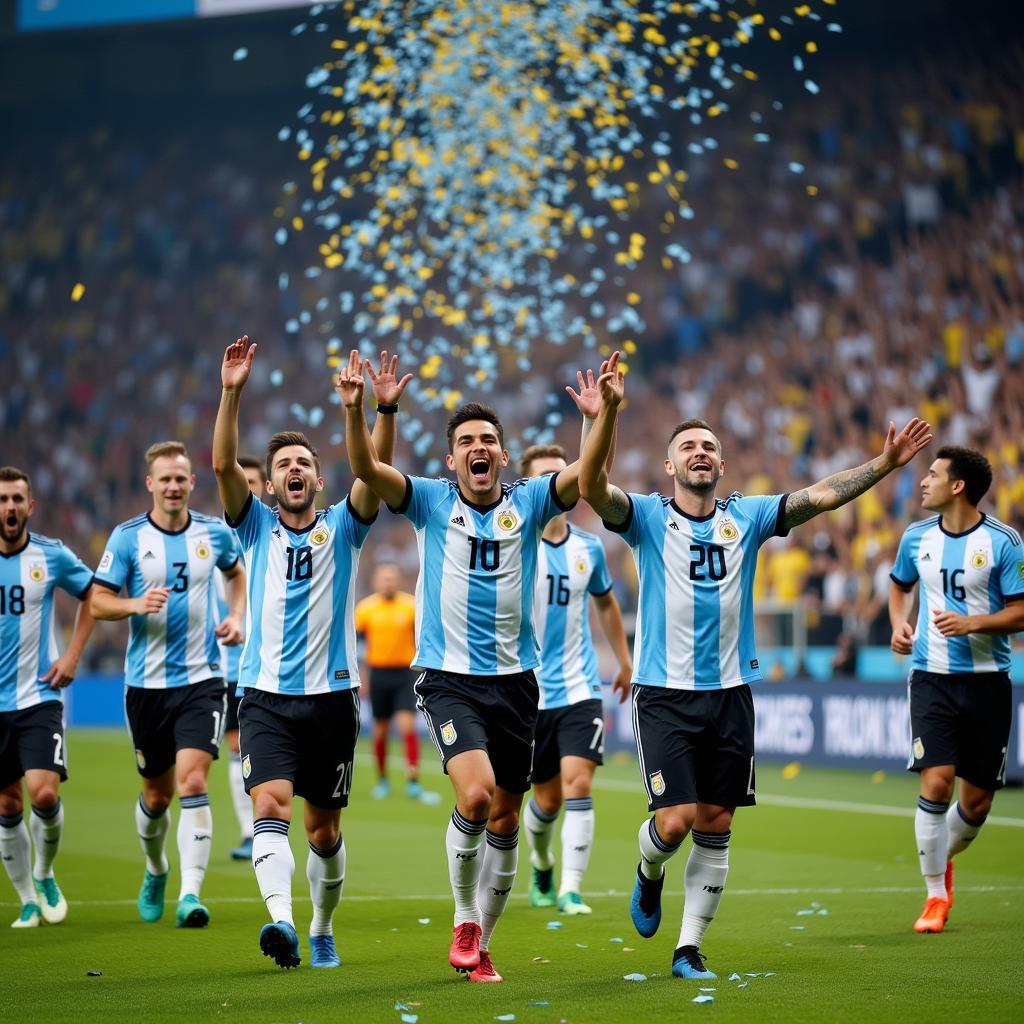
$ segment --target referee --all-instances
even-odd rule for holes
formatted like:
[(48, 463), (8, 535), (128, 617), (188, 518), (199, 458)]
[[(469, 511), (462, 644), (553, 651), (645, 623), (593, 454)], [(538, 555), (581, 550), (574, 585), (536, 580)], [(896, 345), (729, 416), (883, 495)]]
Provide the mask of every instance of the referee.
[(369, 689), (373, 719), (373, 744), (379, 779), (371, 794), (376, 800), (390, 796), (390, 785), (387, 775), (387, 748), (391, 719), (395, 718), (405, 743), (407, 771), (406, 794), (410, 798), (430, 805), (439, 802), (438, 794), (423, 790), (419, 778), (419, 740), (415, 727), (414, 674), (410, 667), (415, 653), (415, 600), (413, 595), (399, 590), (399, 570), (393, 563), (382, 563), (376, 567), (373, 577), (373, 593), (357, 604), (355, 611), (355, 628), (366, 640), (365, 662), (368, 667)]

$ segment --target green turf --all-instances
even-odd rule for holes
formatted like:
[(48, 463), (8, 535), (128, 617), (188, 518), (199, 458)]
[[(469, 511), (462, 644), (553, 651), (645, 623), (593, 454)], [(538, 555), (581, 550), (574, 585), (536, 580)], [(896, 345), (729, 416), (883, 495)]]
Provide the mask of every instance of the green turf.
[[(345, 895), (336, 918), (336, 938), (344, 966), (338, 971), (311, 971), (303, 935), (303, 967), (284, 973), (258, 952), (257, 935), (266, 918), (250, 865), (230, 862), (226, 852), (237, 841), (223, 762), (213, 768), (215, 839), (203, 896), (213, 914), (210, 928), (200, 932), (174, 929), (174, 831), (169, 838), (172, 872), (166, 916), (155, 926), (140, 923), (134, 904), (143, 867), (134, 831), (135, 768), (127, 737), (114, 731), (77, 731), (69, 739), (73, 778), (64, 791), (67, 826), (56, 873), (72, 906), (66, 923), (24, 932), (0, 927), (5, 1021), (167, 1021), (280, 1022), (383, 1021), (401, 1024), (400, 1001), (424, 1024), (489, 1022), (506, 1013), (527, 1024), (666, 1021), (702, 1015), (721, 1021), (1005, 1021), (1022, 1019), (1020, 953), (1024, 932), (1024, 829), (992, 823), (959, 863), (957, 903), (945, 934), (919, 937), (910, 929), (923, 901), (910, 817), (781, 805), (771, 796), (913, 808), (915, 781), (899, 774), (874, 781), (868, 774), (807, 769), (785, 781), (778, 765), (760, 767), (761, 807), (740, 812), (735, 823), (728, 891), (703, 947), (718, 974), (714, 1005), (693, 1005), (700, 985), (669, 976), (682, 901), (683, 855), (669, 865), (662, 931), (651, 941), (637, 937), (626, 910), (637, 856), (635, 835), (645, 812), (634, 767), (627, 763), (607, 765), (598, 776), (596, 844), (585, 893), (595, 912), (591, 918), (563, 918), (557, 931), (546, 928), (558, 913), (528, 908), (525, 852), (515, 894), (491, 944), (495, 962), (507, 979), (503, 985), (472, 986), (446, 965), (452, 913), (442, 841), (450, 806), (447, 783), (430, 764), (426, 782), (445, 793), (440, 807), (416, 806), (400, 795), (378, 803), (369, 798), (373, 775), (362, 753), (351, 805), (342, 818), (349, 853)], [(301, 936), (310, 916), (301, 829), (293, 829), (297, 921)], [(995, 816), (1024, 820), (1024, 792), (1007, 790), (997, 797)], [(9, 883), (0, 878), (0, 913), (12, 921), (17, 913)], [(643, 984), (622, 980), (634, 971), (649, 975)], [(796, 916), (817, 903), (828, 915)], [(748, 985), (725, 980), (735, 970)]]

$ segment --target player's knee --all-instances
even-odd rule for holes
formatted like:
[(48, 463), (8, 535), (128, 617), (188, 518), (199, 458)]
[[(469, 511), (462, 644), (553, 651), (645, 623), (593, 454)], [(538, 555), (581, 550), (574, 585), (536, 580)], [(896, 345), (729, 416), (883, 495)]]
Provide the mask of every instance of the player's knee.
[(290, 820), (291, 805), (280, 800), (272, 793), (264, 792), (255, 796), (253, 800), (254, 819), (271, 818), (282, 820)]
[(12, 787), (6, 790), (0, 791), (0, 816), (6, 817), (15, 815), (23, 810), (23, 798), (20, 784), (16, 789)]
[(309, 843), (317, 849), (326, 851), (332, 849), (337, 843), (339, 835), (339, 824), (326, 822), (307, 829), (307, 836)]
[(693, 826), (694, 818), (694, 809), (682, 805), (673, 807), (659, 809), (656, 813), (656, 827), (659, 835), (666, 844), (674, 845), (682, 842)]
[(487, 829), (496, 835), (511, 835), (515, 832), (519, 825), (519, 814), (517, 810), (508, 809), (496, 814), (492, 814), (488, 821)]
[(207, 775), (205, 769), (197, 768), (189, 771), (180, 778), (178, 784), (178, 791), (181, 796), (192, 796), (206, 793), (208, 789)]
[(954, 782), (952, 778), (948, 779), (944, 776), (934, 775), (922, 781), (922, 796), (927, 800), (937, 803), (948, 803), (952, 800)]
[(561, 808), (561, 800), (559, 795), (550, 793), (535, 792), (532, 798), (534, 802), (546, 816), (557, 815)]
[(575, 774), (563, 777), (563, 788), (566, 799), (579, 799), (591, 796), (592, 788), (592, 777), (590, 773), (584, 770)]
[(47, 782), (30, 789), (29, 797), (33, 806), (43, 811), (49, 811), (56, 807), (59, 799), (59, 791), (57, 782)]
[(993, 801), (993, 794), (987, 793), (966, 795), (961, 793), (959, 800), (961, 809), (966, 817), (975, 822), (985, 819), (990, 812)]
[(171, 800), (171, 795), (162, 791), (156, 790), (148, 790), (143, 793), (143, 802), (148, 811), (155, 816), (159, 816), (169, 807)]

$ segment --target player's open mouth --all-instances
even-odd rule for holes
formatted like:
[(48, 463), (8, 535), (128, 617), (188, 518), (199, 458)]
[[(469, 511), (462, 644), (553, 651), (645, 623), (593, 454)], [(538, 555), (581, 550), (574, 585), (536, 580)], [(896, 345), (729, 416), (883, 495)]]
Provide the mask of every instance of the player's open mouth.
[(287, 484), (287, 491), (291, 494), (301, 494), (304, 490), (304, 485), (302, 479), (296, 477), (290, 479)]
[(712, 467), (709, 463), (702, 461), (691, 463), (691, 470), (696, 471), (710, 471)]
[(489, 474), (489, 463), (488, 459), (478, 458), (471, 460), (469, 466), (470, 472), (473, 478), (476, 482), (485, 482)]
[(16, 513), (12, 512), (5, 517), (4, 523), (6, 527), (13, 529), (17, 527), (18, 521)]

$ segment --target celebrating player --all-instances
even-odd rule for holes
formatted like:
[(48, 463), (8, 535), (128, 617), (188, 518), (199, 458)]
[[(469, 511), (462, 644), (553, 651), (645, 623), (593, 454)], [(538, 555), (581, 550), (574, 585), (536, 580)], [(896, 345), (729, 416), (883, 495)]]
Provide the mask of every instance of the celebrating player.
[[(222, 644), (221, 651), (227, 683), (227, 711), (224, 739), (228, 747), (229, 787), (234, 808), (241, 830), (240, 844), (229, 852), (233, 860), (252, 860), (252, 830), (253, 826), (252, 803), (245, 789), (239, 746), (238, 708), (241, 697), (237, 684), (242, 648), (240, 642), (229, 645)], [(266, 476), (263, 464), (258, 458), (250, 455), (240, 455), (237, 460), (244, 472), (250, 489), (256, 498), (261, 500), (266, 490)], [(221, 581), (223, 577), (217, 576), (219, 611), (222, 617), (228, 613), (227, 600)]]
[[(333, 916), (344, 882), (346, 851), (340, 831), (340, 811), (348, 803), (359, 718), (359, 675), (352, 607), (359, 552), (378, 510), (378, 498), (357, 480), (345, 502), (317, 511), (314, 498), (323, 488), (318, 452), (300, 432), (277, 433), (269, 441), (267, 458), (268, 490), (278, 501), (274, 510), (256, 500), (237, 458), (238, 414), (242, 390), (250, 375), (256, 349), (245, 335), (226, 348), (222, 366), (223, 390), (214, 433), (213, 463), (226, 516), (242, 543), (250, 580), (247, 641), (238, 678), (244, 694), (239, 708), (243, 776), (254, 806), (253, 866), (272, 921), (261, 929), (259, 947), (281, 967), (297, 967), (301, 960), (292, 909), (291, 884), (295, 866), (288, 838), (294, 795), (305, 799), (304, 823), (310, 851), (306, 866), (314, 912), (309, 934), (313, 967), (340, 967), (333, 936)], [(395, 437), (394, 412), (411, 375), (396, 379), (397, 359), (382, 352), (379, 374), (371, 371), (378, 413), (375, 434), (381, 451), (390, 459)]]
[[(475, 982), (501, 982), (489, 954), (490, 937), (511, 892), (517, 868), (519, 814), (524, 792), (529, 788), (533, 740), (539, 694), (534, 672), (539, 660), (532, 619), (538, 545), (544, 525), (578, 501), (578, 462), (550, 476), (503, 485), (500, 476), (509, 459), (500, 422), (492, 410), (475, 402), (459, 407), (449, 420), (447, 465), (457, 480), (408, 477), (377, 457), (362, 413), (363, 378), (357, 361), (340, 373), (338, 389), (347, 410), (348, 445), (353, 471), (395, 511), (408, 517), (416, 529), (421, 564), (417, 587), (417, 650), (414, 665), (423, 671), (416, 685), (417, 700), (455, 791), (456, 803), (445, 841), (455, 905), (454, 934), (448, 961)], [(582, 396), (567, 388), (583, 412), (598, 408), (597, 388), (583, 389)]]
[[(953, 903), (953, 858), (975, 840), (991, 808), (995, 791), (1003, 786), (1012, 712), (1009, 635), (1024, 629), (1024, 547), (1017, 532), (977, 508), (992, 482), (992, 468), (981, 453), (965, 447), (941, 447), (921, 483), (922, 507), (936, 515), (911, 525), (903, 535), (891, 576), (889, 603), (893, 651), (912, 656), (909, 689), (912, 747), (908, 768), (920, 774), (920, 791), (914, 831), (927, 893), (924, 909), (914, 926), (917, 933), (942, 932)], [(910, 622), (916, 584), (920, 583), (920, 605), (916, 630)], [(960, 779), (958, 801), (950, 808), (956, 776)]]
[(694, 843), (685, 870), (685, 908), (671, 972), (681, 978), (708, 979), (717, 976), (705, 967), (700, 945), (725, 889), (731, 824), (736, 807), (755, 803), (753, 704), (748, 684), (760, 678), (754, 640), (753, 587), (757, 550), (762, 544), (825, 511), (842, 506), (909, 461), (931, 438), (929, 424), (913, 418), (899, 434), (890, 423), (882, 453), (870, 462), (788, 495), (714, 497), (725, 468), (721, 444), (706, 422), (692, 418), (676, 427), (670, 437), (663, 469), (673, 480), (673, 496), (627, 494), (609, 483), (605, 466), (624, 389), (623, 373), (610, 370), (598, 379), (602, 405), (581, 457), (580, 491), (610, 529), (621, 534), (631, 547), (638, 568), (640, 600), (634, 654), (633, 721), (642, 776), (653, 818), (644, 822), (639, 832), (640, 858), (630, 909), (634, 924), (642, 937), (654, 936), (660, 922), (664, 867), (689, 832)]
[(404, 741), (407, 767), (406, 793), (409, 798), (429, 804), (439, 803), (439, 794), (424, 790), (419, 780), (419, 739), (415, 727), (414, 675), (410, 667), (415, 651), (415, 599), (412, 595), (399, 590), (399, 575), (397, 565), (383, 562), (376, 567), (373, 578), (374, 593), (358, 603), (355, 610), (356, 632), (364, 636), (366, 643), (365, 661), (370, 670), (368, 685), (374, 722), (373, 744), (379, 779), (372, 792), (374, 799), (384, 799), (391, 793), (387, 773), (387, 748), (391, 718), (395, 718)]
[[(35, 506), (28, 475), (14, 466), (0, 467), (0, 857), (23, 905), (13, 928), (27, 928), (64, 921), (68, 905), (54, 877), (53, 867), (63, 830), (64, 817), (59, 783), (68, 778), (61, 690), (73, 682), (81, 654), (94, 625), (89, 603), (93, 573), (62, 542), (29, 532), (27, 525)], [(58, 587), (80, 599), (73, 633), (65, 655), (58, 654), (53, 617), (53, 591)], [(23, 776), (31, 805), (30, 823), (26, 828), (23, 812)], [(30, 867), (31, 843), (35, 846), (35, 864)]]
[[(162, 918), (168, 870), (164, 844), (171, 824), (167, 809), (177, 788), (180, 807), (177, 835), (181, 877), (175, 924), (194, 929), (208, 925), (211, 914), (198, 899), (210, 856), (212, 822), (208, 793), (208, 769), (218, 754), (225, 722), (226, 692), (218, 642), (238, 644), (242, 636), (245, 596), (245, 575), (234, 534), (222, 521), (188, 509), (195, 478), (185, 446), (173, 440), (151, 445), (146, 454), (146, 486), (153, 496), (153, 509), (114, 528), (96, 573), (91, 607), (97, 620), (130, 619), (130, 636), (125, 660), (126, 718), (142, 784), (134, 818), (147, 863), (137, 905), (141, 918), (150, 923)], [(229, 614), (216, 624), (215, 569), (227, 579)]]
[[(597, 537), (576, 527), (562, 514), (550, 520), (543, 531), (539, 548), (535, 598), (535, 625), (541, 649), (539, 675), (540, 697), (532, 775), (534, 791), (525, 811), (525, 829), (531, 852), (530, 902), (535, 907), (549, 907), (557, 903), (552, 885), (553, 859), (550, 850), (554, 825), (564, 801), (566, 811), (561, 834), (562, 866), (557, 902), (560, 912), (575, 915), (592, 913), (580, 895), (593, 841), (595, 819), (591, 793), (595, 767), (603, 762), (604, 718), (597, 661), (590, 631), (588, 596), (593, 598), (606, 637), (620, 664), (611, 684), (621, 703), (628, 694), (632, 665), (619, 605), (615, 598), (602, 543)], [(566, 452), (560, 445), (533, 445), (520, 458), (521, 477), (542, 476), (560, 472), (567, 466)]]

